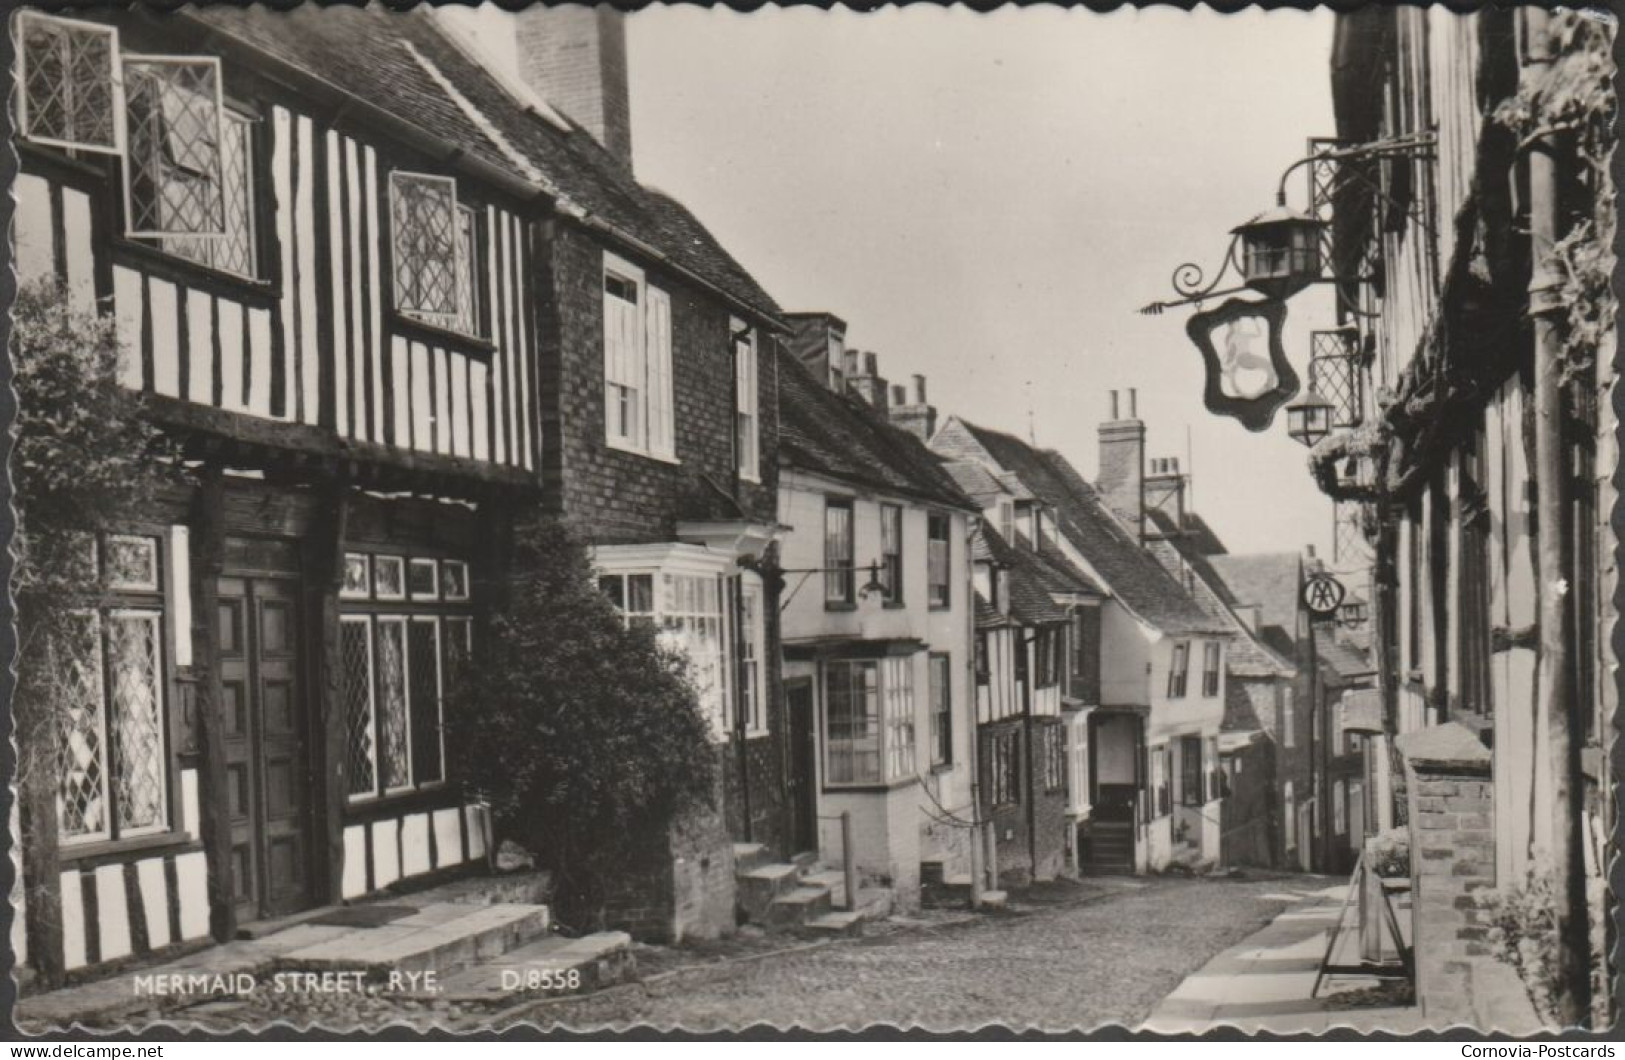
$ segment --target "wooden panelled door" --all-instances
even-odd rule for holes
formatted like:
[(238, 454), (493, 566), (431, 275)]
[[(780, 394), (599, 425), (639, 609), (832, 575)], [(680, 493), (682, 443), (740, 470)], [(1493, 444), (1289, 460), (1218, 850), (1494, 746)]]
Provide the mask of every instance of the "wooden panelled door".
[(311, 808), (306, 703), (302, 693), (298, 583), (288, 578), (226, 577), (219, 579), (218, 615), (223, 695), (222, 707), (227, 766), (227, 797), (232, 825), (231, 875), (239, 923), (308, 909), (313, 891), (309, 818)]

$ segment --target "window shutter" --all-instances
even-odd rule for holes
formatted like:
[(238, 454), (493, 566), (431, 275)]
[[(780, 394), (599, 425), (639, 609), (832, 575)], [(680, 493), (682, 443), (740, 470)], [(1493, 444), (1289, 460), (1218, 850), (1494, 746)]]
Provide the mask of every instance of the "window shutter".
[(117, 28), (25, 11), (19, 14), (18, 32), (19, 124), (24, 136), (36, 143), (96, 152), (118, 154), (124, 151), (123, 86), (117, 71), (119, 44)]
[(669, 458), (675, 458), (671, 319), (670, 298), (666, 292), (652, 286), (647, 288), (646, 334), (648, 367), (647, 371), (649, 446), (654, 454)]
[(219, 59), (152, 57), (130, 55), (122, 58), (127, 151), (124, 178), (126, 234), (133, 237), (194, 236), (222, 236), (226, 234), (222, 163), (224, 132)]
[(453, 326), (459, 318), (458, 278), (459, 268), (457, 190), (454, 178), (393, 170), (390, 175), (391, 220), (395, 309), (434, 318), (437, 323)]

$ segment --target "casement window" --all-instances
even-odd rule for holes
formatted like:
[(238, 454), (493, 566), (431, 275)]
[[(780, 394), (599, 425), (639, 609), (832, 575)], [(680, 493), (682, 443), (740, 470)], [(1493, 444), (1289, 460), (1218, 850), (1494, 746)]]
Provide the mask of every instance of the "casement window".
[(882, 784), (915, 776), (915, 734), (911, 660), (903, 656), (877, 661), (832, 661), (825, 664), (825, 780), (828, 785)]
[(945, 609), (951, 605), (952, 594), (951, 583), (951, 520), (948, 515), (933, 513), (928, 516), (927, 559), (928, 574), (927, 603), (930, 608)]
[(903, 602), (903, 510), (899, 505), (881, 504), (879, 508), (881, 537), (881, 554), (880, 581), (883, 588), (882, 599), (887, 604), (899, 604)]
[[(629, 626), (643, 624), (657, 629), (662, 641), (686, 654), (702, 713), (711, 725), (713, 736), (719, 740), (732, 730), (735, 710), (730, 697), (734, 679), (730, 673), (737, 655), (731, 648), (728, 632), (731, 591), (722, 575), (673, 570), (649, 569), (641, 570), (618, 570), (600, 575), (599, 584)], [(756, 667), (752, 681), (758, 693), (761, 686), (761, 647), (759, 635), (748, 649), (755, 653)]]
[(1006, 500), (1001, 500), (998, 505), (999, 523), (999, 532), (1006, 542), (1013, 542), (1015, 538), (1016, 527), (1015, 508), (1013, 502)]
[(931, 731), (931, 765), (945, 766), (953, 763), (952, 689), (951, 657), (946, 654), (931, 654), (928, 661)]
[(1044, 775), (1045, 791), (1050, 792), (1064, 791), (1067, 783), (1066, 733), (1063, 725), (1048, 725), (1043, 728), (1042, 734), (1044, 757)]
[(1098, 607), (1086, 606), (1077, 609), (1072, 616), (1068, 628), (1072, 695), (1087, 702), (1098, 702), (1101, 660), (1100, 613)]
[(228, 110), (223, 115), (221, 148), (222, 174), (221, 196), (225, 233), (221, 236), (170, 236), (162, 238), (158, 244), (165, 252), (213, 269), (249, 279), (259, 278), (260, 268), (255, 212), (255, 162), (253, 129), (256, 119)]
[(990, 682), (989, 636), (984, 632), (977, 632), (974, 638), (974, 661), (975, 679), (978, 686), (987, 686)]
[(1347, 779), (1340, 779), (1332, 786), (1333, 800), (1334, 834), (1346, 834), (1348, 830), (1348, 798)]
[(1017, 740), (1018, 731), (1012, 727), (992, 733), (988, 743), (989, 770), (992, 805), (997, 806), (1011, 805), (1020, 801), (1020, 777), (1021, 773), (1020, 750)]
[(1218, 642), (1210, 641), (1203, 643), (1203, 664), (1202, 693), (1205, 698), (1214, 698), (1220, 693), (1220, 671), (1221, 647)]
[(19, 128), (26, 139), (45, 145), (118, 155), (124, 151), (123, 86), (119, 73), (119, 40), (116, 28), (26, 11), (18, 13)]
[(347, 737), (349, 796), (352, 801), (404, 793), (445, 782), (445, 700), (466, 674), (473, 647), (467, 564), (461, 561), (347, 552), (341, 589), (340, 644)]
[(1188, 678), (1189, 660), (1189, 642), (1176, 642), (1173, 646), (1167, 688), (1167, 699), (1180, 699), (1186, 695)]
[(223, 157), (224, 125), (220, 65), (215, 58), (125, 55), (122, 64), (127, 132), (124, 178), (126, 234), (133, 237), (192, 236), (220, 238), (226, 233)]
[(474, 211), (458, 202), (457, 182), (453, 178), (394, 170), (390, 174), (390, 212), (394, 307), (398, 312), (433, 325), (474, 336), (481, 332), (478, 236), (478, 219)]
[(643, 271), (616, 256), (605, 253), (603, 269), (605, 336), (605, 396), (606, 442), (609, 446), (675, 461), (671, 310), (669, 295), (646, 282)]
[(824, 579), (826, 605), (848, 606), (855, 604), (856, 595), (855, 576), (855, 551), (853, 517), (853, 503), (851, 498), (826, 498), (825, 516)]
[(170, 779), (163, 628), (164, 611), (158, 538), (134, 535), (108, 535), (97, 550), (103, 562), (102, 579), (111, 596), (107, 606), (71, 612), (48, 645), (46, 666), (59, 703), (57, 803), (59, 831), (63, 845), (102, 840), (115, 840), (163, 832), (168, 828)]
[(736, 421), (735, 445), (736, 467), (740, 478), (752, 482), (760, 482), (759, 402), (756, 330), (733, 318), (730, 322), (735, 373)]
[(1294, 689), (1289, 685), (1282, 687), (1280, 734), (1282, 746), (1289, 749), (1295, 747), (1295, 714)]
[(742, 630), (740, 642), (740, 660), (742, 711), (747, 736), (767, 734), (768, 729), (765, 711), (764, 684), (765, 634), (762, 599), (762, 589), (759, 577), (753, 574), (742, 575), (740, 587), (742, 620)]

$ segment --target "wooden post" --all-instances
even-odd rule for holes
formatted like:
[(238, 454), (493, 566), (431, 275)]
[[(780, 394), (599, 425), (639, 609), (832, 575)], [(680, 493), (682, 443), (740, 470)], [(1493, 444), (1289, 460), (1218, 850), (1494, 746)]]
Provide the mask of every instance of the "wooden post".
[(218, 627), (218, 580), (223, 571), (225, 546), (224, 482), (221, 465), (211, 462), (200, 469), (193, 522), (190, 593), (195, 604), (193, 612), (194, 669), (198, 674), (200, 767), (199, 772), (200, 831), (206, 857), (211, 934), (219, 942), (229, 941), (236, 932), (235, 901), (231, 862), (232, 841), (222, 714), (223, 690), (221, 681)]
[[(23, 907), (12, 914), (24, 916), (29, 961), (44, 988), (60, 986), (65, 973), (60, 886), (59, 833), (56, 801), (58, 761), (54, 749), (54, 726), (39, 714), (50, 710), (46, 703), (28, 701), (34, 698), (24, 695), (13, 699), (18, 770), (19, 819), (22, 869)], [(18, 639), (26, 644), (28, 630)]]
[[(1551, 858), (1558, 877), (1556, 987), (1557, 1014), (1562, 1027), (1584, 1026), (1589, 1021), (1591, 1004), (1589, 920), (1583, 852), (1583, 794), (1574, 683), (1570, 655), (1574, 623), (1569, 594), (1575, 592), (1569, 519), (1571, 508), (1564, 438), (1568, 415), (1562, 378), (1564, 371), (1558, 319), (1564, 311), (1558, 291), (1562, 279), (1550, 261), (1559, 233), (1559, 180), (1554, 145), (1549, 133), (1538, 138), (1528, 153), (1530, 255), (1529, 309), (1534, 335), (1535, 468), (1540, 650), (1538, 665), (1538, 709), (1545, 719), (1550, 777)], [(1526, 85), (1543, 86), (1553, 61), (1547, 11), (1531, 8), (1524, 12), (1528, 55), (1522, 78)]]
[(348, 738), (346, 708), (343, 692), (343, 668), (339, 594), (344, 579), (344, 546), (349, 510), (349, 484), (341, 479), (324, 488), (322, 504), (309, 536), (310, 572), (303, 585), (312, 659), (309, 670), (312, 677), (309, 701), (318, 723), (311, 727), (319, 752), (312, 756), (314, 803), (319, 809), (311, 842), (326, 869), (315, 898), (329, 905), (343, 901), (344, 840), (344, 809), (348, 792)]

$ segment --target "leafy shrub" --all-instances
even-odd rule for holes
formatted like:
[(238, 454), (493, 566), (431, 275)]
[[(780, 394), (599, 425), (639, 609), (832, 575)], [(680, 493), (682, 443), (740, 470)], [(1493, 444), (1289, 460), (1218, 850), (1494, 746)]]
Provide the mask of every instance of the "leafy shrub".
[(1523, 982), (1531, 1000), (1543, 1021), (1554, 1024), (1558, 1019), (1555, 991), (1558, 938), (1557, 908), (1559, 893), (1556, 876), (1546, 866), (1530, 867), (1523, 880), (1492, 891), (1480, 891), (1475, 894), (1475, 902), (1489, 928), (1486, 939), (1496, 957), (1514, 968)]
[(540, 865), (552, 870), (560, 916), (581, 929), (602, 926), (605, 906), (621, 874), (654, 849), (665, 850), (671, 828), (689, 812), (711, 807), (717, 778), (715, 750), (682, 654), (662, 644), (652, 629), (628, 627), (598, 587), (584, 544), (557, 521), (542, 517), (517, 528), (510, 603), (481, 638), (467, 681), (453, 692), (447, 736), (454, 767), (489, 799), (498, 838), (510, 838), (536, 853)]

